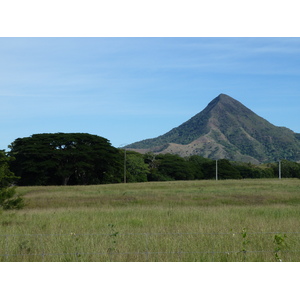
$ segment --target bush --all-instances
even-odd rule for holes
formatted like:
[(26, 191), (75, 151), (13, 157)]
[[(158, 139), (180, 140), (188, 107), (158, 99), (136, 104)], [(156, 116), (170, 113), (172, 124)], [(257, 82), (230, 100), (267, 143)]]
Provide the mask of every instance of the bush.
[(4, 151), (0, 151), (0, 208), (5, 209), (19, 209), (23, 207), (24, 207), (24, 202), (22, 198), (20, 196), (16, 195), (16, 192), (15, 187), (10, 186), (17, 180), (17, 177), (9, 170), (9, 166), (8, 162), (12, 160), (12, 158), (7, 157)]
[(15, 187), (11, 187), (9, 188), (8, 188), (0, 190), (0, 208), (1, 206), (4, 210), (11, 209), (19, 209), (23, 208), (25, 204), (23, 198), (19, 197), (21, 196), (16, 195)]

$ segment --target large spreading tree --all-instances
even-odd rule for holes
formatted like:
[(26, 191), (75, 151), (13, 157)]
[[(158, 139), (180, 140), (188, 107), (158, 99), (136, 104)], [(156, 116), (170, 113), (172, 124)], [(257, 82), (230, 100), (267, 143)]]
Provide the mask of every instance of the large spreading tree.
[(10, 146), (11, 152), (8, 154), (16, 158), (11, 164), (11, 168), (14, 173), (21, 178), (18, 185), (56, 185), (79, 184), (88, 184), (111, 183), (120, 182), (122, 178), (122, 158), (118, 149), (114, 148), (107, 139), (98, 136), (85, 133), (57, 133), (53, 134), (35, 134), (29, 137), (21, 138), (16, 139)]

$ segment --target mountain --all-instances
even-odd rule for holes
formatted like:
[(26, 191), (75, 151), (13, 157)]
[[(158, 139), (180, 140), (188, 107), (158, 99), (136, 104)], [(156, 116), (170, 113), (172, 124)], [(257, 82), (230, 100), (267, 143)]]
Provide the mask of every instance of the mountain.
[(208, 104), (205, 109), (181, 125), (158, 137), (137, 142), (126, 146), (126, 148), (140, 152), (169, 153), (178, 154), (183, 157), (193, 155), (198, 155), (214, 159), (218, 159), (225, 158), (230, 160), (256, 163), (276, 161), (283, 159), (300, 161), (300, 135), (287, 128), (275, 126), (256, 114), (241, 103), (229, 96), (224, 94), (220, 94)]

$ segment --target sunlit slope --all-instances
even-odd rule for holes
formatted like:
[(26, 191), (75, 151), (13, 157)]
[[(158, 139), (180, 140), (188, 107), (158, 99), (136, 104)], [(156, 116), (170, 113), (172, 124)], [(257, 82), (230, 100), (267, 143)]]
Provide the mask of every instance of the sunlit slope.
[(172, 153), (178, 154), (182, 156), (199, 155), (210, 158), (217, 159), (226, 158), (231, 160), (251, 162), (255, 163), (280, 160), (278, 159), (300, 160), (300, 136), (288, 128), (275, 126), (249, 109), (240, 102), (225, 94), (221, 94), (211, 101), (205, 109), (183, 124), (156, 138), (148, 139), (128, 145), (127, 148), (134, 149), (141, 152)]

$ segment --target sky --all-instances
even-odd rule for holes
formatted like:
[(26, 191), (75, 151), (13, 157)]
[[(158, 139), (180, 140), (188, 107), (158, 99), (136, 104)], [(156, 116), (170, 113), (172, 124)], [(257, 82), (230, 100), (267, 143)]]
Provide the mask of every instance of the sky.
[(300, 38), (228, 37), (157, 37), (127, 37), (88, 37), (76, 38), (30, 37), (11, 38), (1, 37), (0, 42), (0, 149), (4, 149), (16, 139), (39, 133), (80, 132), (94, 134), (107, 138), (113, 146), (118, 147), (144, 139), (156, 137), (180, 125), (205, 108), (207, 104), (221, 93), (225, 93), (242, 103), (256, 113), (277, 126), (285, 126), (300, 134), (299, 110), (300, 110)]

